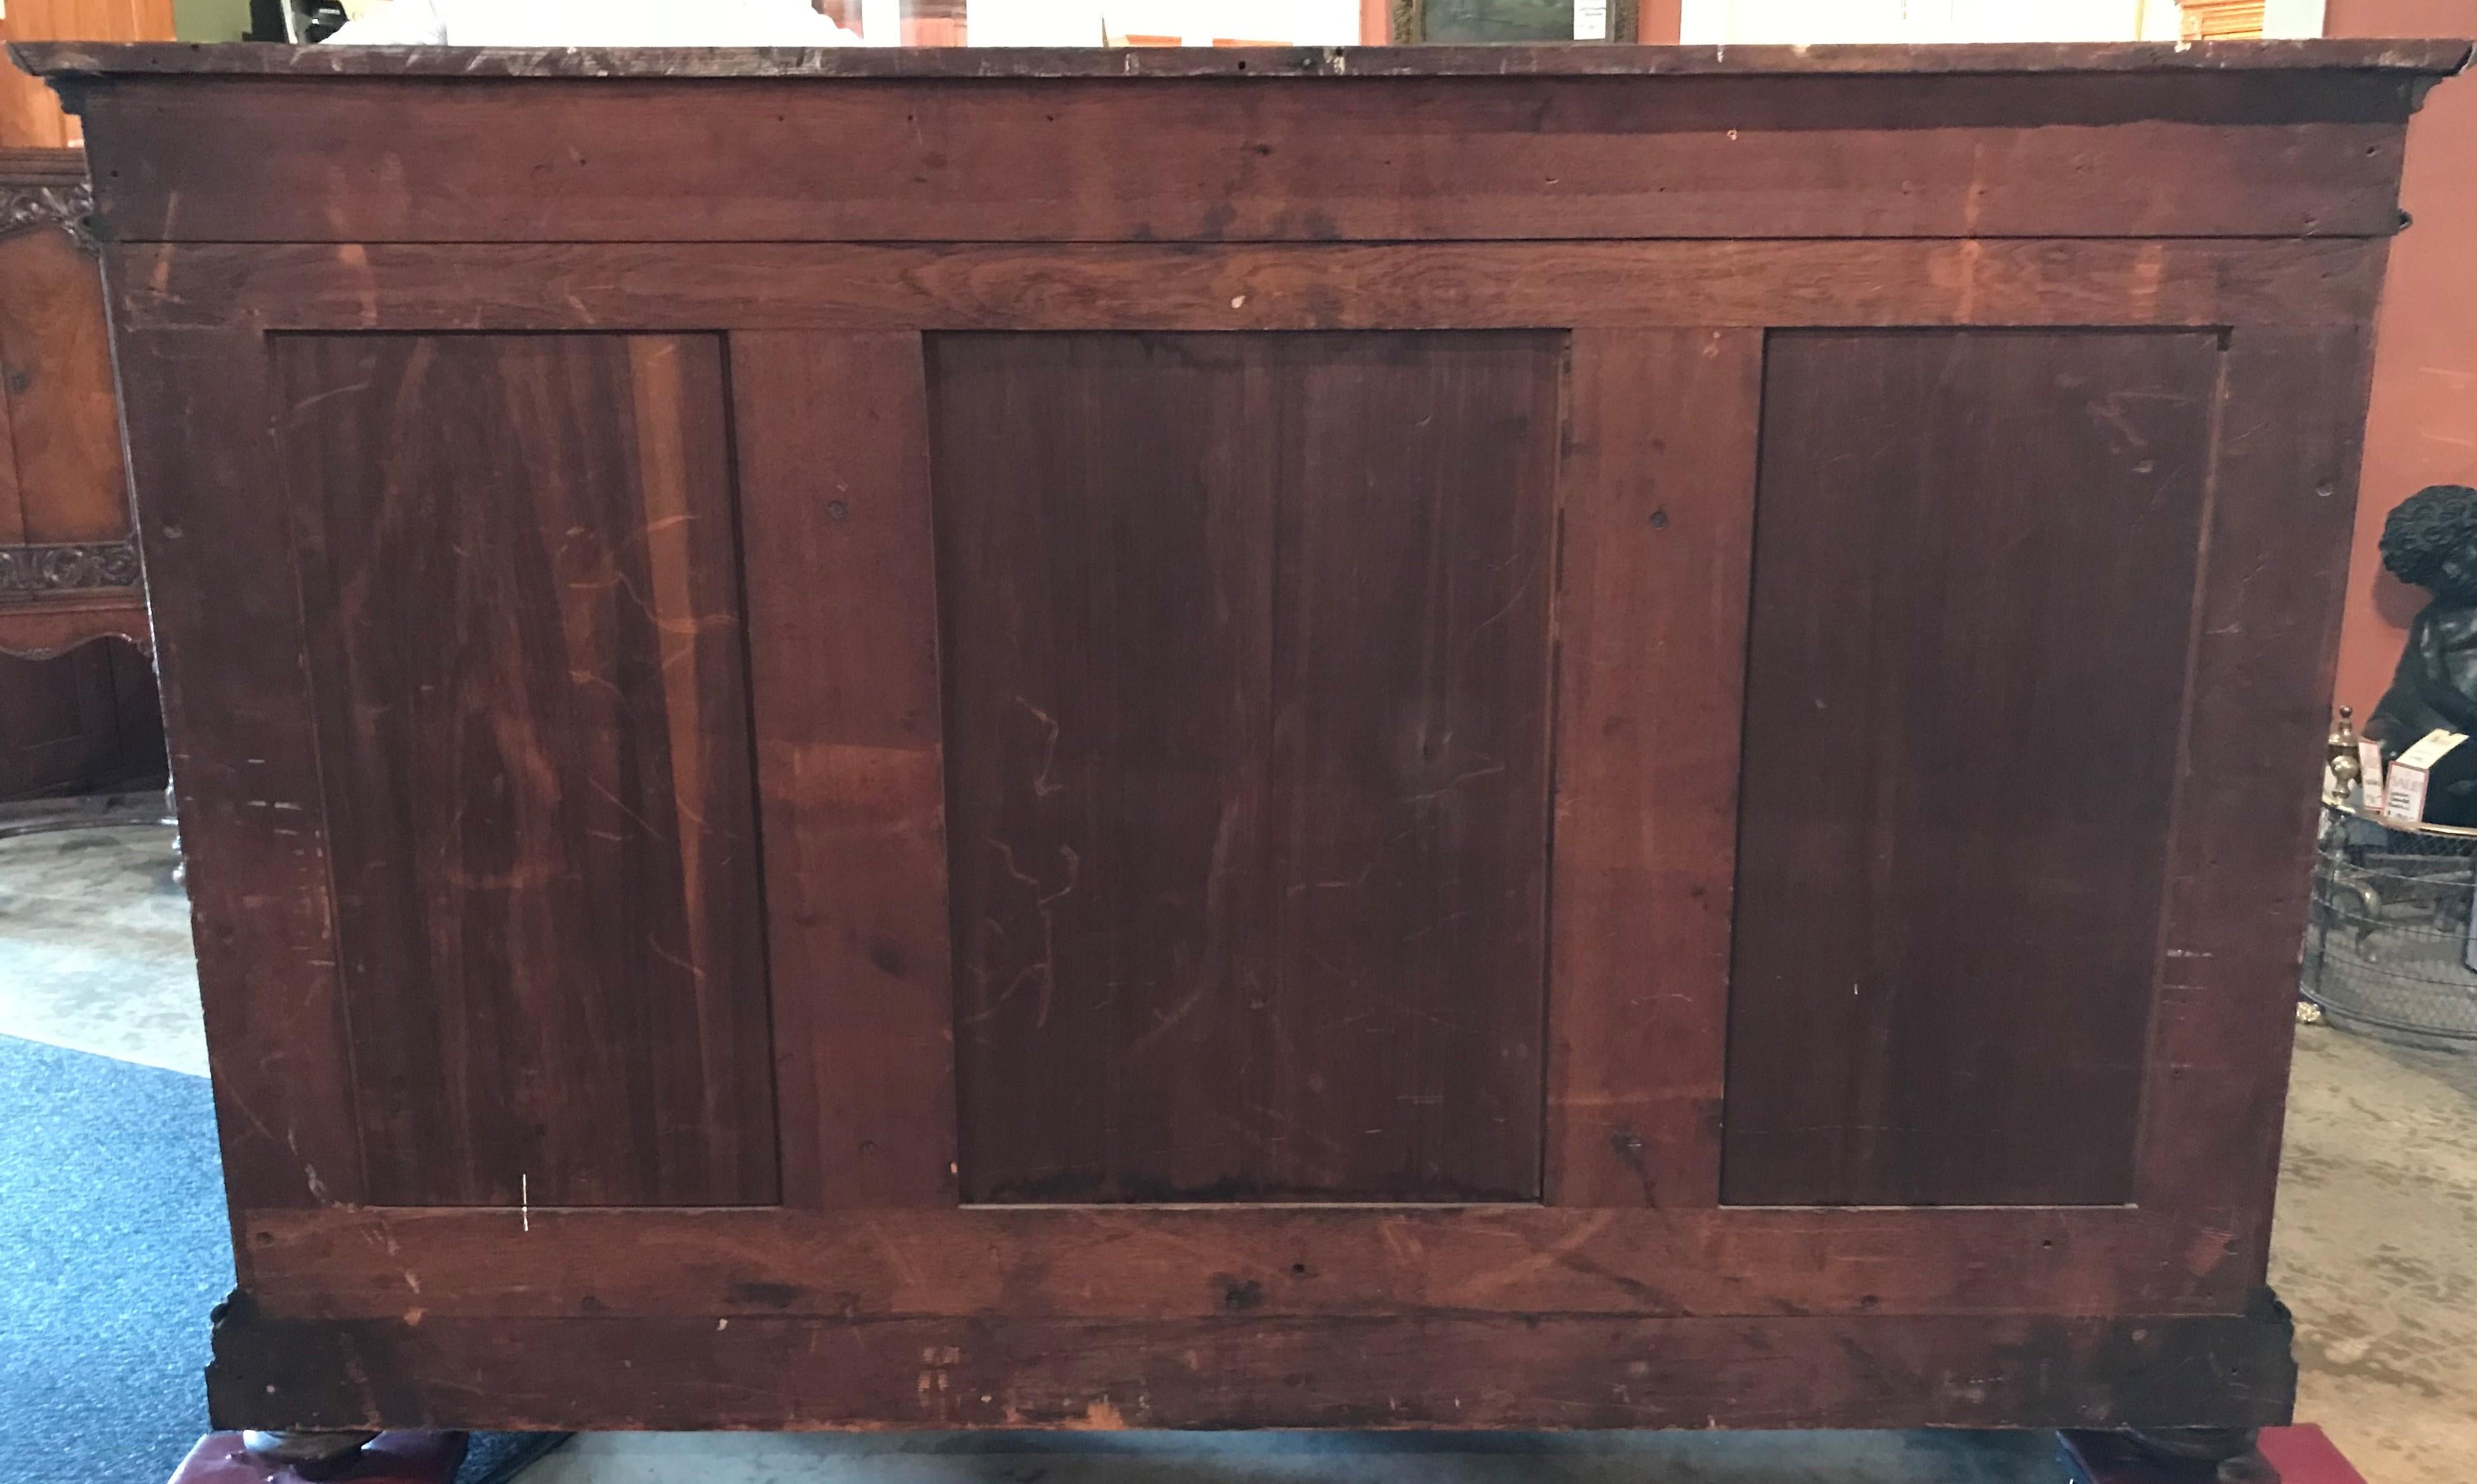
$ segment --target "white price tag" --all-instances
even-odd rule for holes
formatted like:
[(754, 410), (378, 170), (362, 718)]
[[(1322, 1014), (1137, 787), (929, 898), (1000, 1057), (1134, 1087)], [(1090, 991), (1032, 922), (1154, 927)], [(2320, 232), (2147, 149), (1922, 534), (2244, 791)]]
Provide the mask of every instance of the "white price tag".
[(1575, 0), (1573, 37), (1577, 40), (1605, 40), (1608, 35), (1608, 12), (1607, 0)]
[(2407, 750), (2390, 767), (2387, 780), (2384, 813), (2394, 823), (2413, 826), (2422, 821), (2427, 795), (2430, 770), (2453, 750), (2467, 740), (2466, 735), (2437, 729)]

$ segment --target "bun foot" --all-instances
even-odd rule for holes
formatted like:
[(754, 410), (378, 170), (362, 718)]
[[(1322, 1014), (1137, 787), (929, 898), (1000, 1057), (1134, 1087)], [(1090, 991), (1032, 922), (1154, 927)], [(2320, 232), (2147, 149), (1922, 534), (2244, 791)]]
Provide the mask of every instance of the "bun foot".
[(205, 1436), (171, 1477), (170, 1484), (451, 1484), (464, 1458), (468, 1440), (466, 1433), (419, 1431), (357, 1432), (224, 1432)]
[(2064, 1453), (2075, 1467), (2077, 1484), (2279, 1484), (2278, 1475), (2265, 1464), (2256, 1447), (2258, 1431), (2250, 1428), (2197, 1427), (2104, 1431), (2068, 1431), (2060, 1435)]

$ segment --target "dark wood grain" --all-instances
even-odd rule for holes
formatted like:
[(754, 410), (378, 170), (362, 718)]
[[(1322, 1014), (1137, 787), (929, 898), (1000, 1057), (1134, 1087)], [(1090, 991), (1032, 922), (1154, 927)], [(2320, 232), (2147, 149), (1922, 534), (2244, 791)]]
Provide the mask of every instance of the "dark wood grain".
[[(263, 339), (248, 333), (190, 332), (124, 333), (117, 343), (119, 383), (128, 412), (130, 469), (146, 501), (140, 530), (161, 631), (158, 648), (227, 1196), (235, 1209), (356, 1203), (367, 1199), (333, 916), (328, 833), (297, 585), (288, 577), (293, 548), (284, 475), (272, 436), (277, 414)], [(239, 1279), (250, 1278), (247, 1248), (235, 1245)]]
[(1258, 330), (1886, 325), (2094, 325), (2357, 324), (2371, 314), (2388, 243), (2333, 237), (2304, 241), (2104, 240), (1629, 241), (1397, 245), (927, 245), (662, 244), (250, 246), (138, 244), (114, 247), (122, 322), (136, 326), (324, 330), (703, 329), (737, 324), (839, 330)]
[(1538, 1191), (1545, 792), (1547, 524), (1555, 442), (1556, 340), (1540, 335), (1140, 336), (939, 336), (933, 347), (965, 1194), (975, 1200), (1255, 1198), (1521, 1199)]
[(646, 1428), (1021, 1427), (1230, 1429), (1262, 1427), (1605, 1428), (1705, 1427), (1717, 1415), (1748, 1427), (2273, 1425), (2289, 1420), (2296, 1380), (2284, 1313), (2239, 1317), (2072, 1319), (1954, 1317), (1742, 1320), (1236, 1318), (1163, 1323), (927, 1320), (855, 1323), (826, 1319), (673, 1320), (445, 1320), (280, 1325), (231, 1312), (218, 1327), (208, 1390), (214, 1424), (544, 1428), (584, 1414)]
[[(333, 78), (311, 89), (286, 79), (122, 79), (86, 102), (100, 214), (113, 237), (130, 241), (1252, 241), (1909, 236), (2380, 236), (2394, 232), (2402, 131), (2417, 80), (2374, 73), (2221, 72), (2168, 76), (1859, 77), (1420, 78), (1237, 87), (1165, 80), (824, 83), (753, 79), (712, 89), (633, 78), (584, 82)], [(336, 172), (325, 155), (296, 147), (303, 135), (388, 139), (385, 174)], [(198, 91), (213, 88), (215, 128), (187, 127)]]
[(777, 1184), (749, 746), (720, 349), (709, 338), (327, 336), (274, 342), (305, 608), (321, 616), (309, 637), (368, 1200), (392, 1204), (720, 1204), (773, 1201)]
[(4, 652), (14, 636), (14, 625), (0, 626), (0, 801), (102, 792), (150, 779), (160, 784), (163, 772), (163, 740), (155, 685), (145, 657), (125, 645), (86, 644), (43, 661), (18, 658)]
[(1558, 624), (1560, 665), (1546, 1199), (1558, 1206), (1711, 1205), (1718, 1197), (1739, 753), (1755, 462), (1762, 404), (1763, 336), (1748, 332), (1583, 332), (1573, 334), (1568, 450), (1564, 464)]
[(2098, 1203), (2130, 1200), (2174, 762), (2166, 746), (2181, 714), (2220, 343), (2212, 334), (1961, 333), (1779, 334), (1768, 353), (1748, 673), (1723, 1190), (1734, 1204)]
[(787, 1204), (809, 1208), (951, 1205), (955, 1198), (954, 1008), (947, 927), (936, 600), (926, 387), (918, 335), (737, 334), (731, 343), (760, 779), (765, 806), (767, 912)]
[(972, 1206), (947, 1210), (536, 1210), (530, 1216), (482, 1210), (246, 1212), (242, 1231), (260, 1271), (251, 1292), (267, 1314), (284, 1318), (657, 1316), (1031, 1317), (1127, 1319), (1332, 1314), (1721, 1316), (2234, 1313), (2254, 1285), (2230, 1232), (2132, 1208), (1562, 1209), (1521, 1204), (1450, 1207), (1304, 1205), (1141, 1207)]
[(2178, 1211), (2230, 1229), (2252, 1274), (2265, 1271), (2270, 1224), (2266, 1193), (2276, 1178), (2293, 1026), (2292, 996), (2318, 817), (2313, 797), (2336, 653), (2370, 367), (2370, 335), (2359, 331), (2295, 332), (2244, 328), (2232, 334), (2225, 359), (2205, 572), (2194, 616), (2189, 706), (2174, 755), (2178, 790), (2159, 950), (2137, 1198), (2146, 1207)]

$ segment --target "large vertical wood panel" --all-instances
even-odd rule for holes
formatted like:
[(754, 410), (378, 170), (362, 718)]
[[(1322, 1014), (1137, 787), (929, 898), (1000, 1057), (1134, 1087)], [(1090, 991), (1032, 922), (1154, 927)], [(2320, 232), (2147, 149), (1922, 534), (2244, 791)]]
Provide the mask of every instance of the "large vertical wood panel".
[(1547, 538), (1556, 445), (1559, 338), (1547, 334), (938, 336), (932, 353), (964, 1192), (970, 1200), (1523, 1199), (1539, 1193), (1547, 745)]
[(2130, 1200), (2175, 766), (2169, 747), (2181, 720), (2220, 343), (2209, 334), (1917, 332), (1776, 334), (1768, 349), (1749, 648), (1723, 1189), (1732, 1203), (2104, 1203)]
[(955, 1198), (953, 1015), (947, 929), (936, 607), (925, 386), (919, 335), (759, 333), (733, 335), (731, 357), (745, 539), (752, 677), (763, 821), (786, 1205), (806, 1208), (952, 1205)]
[(1572, 336), (1570, 437), (1564, 466), (1558, 622), (1560, 665), (1546, 1192), (1550, 1204), (1581, 1206), (1711, 1206), (1718, 1198), (1739, 748), (1763, 345), (1760, 331), (1580, 331)]
[(713, 1204), (772, 1202), (778, 1186), (752, 784), (720, 344), (713, 337), (338, 335), (274, 341), (305, 609), (318, 616), (308, 645), (334, 857), (338, 928), (370, 1201), (399, 1204)]

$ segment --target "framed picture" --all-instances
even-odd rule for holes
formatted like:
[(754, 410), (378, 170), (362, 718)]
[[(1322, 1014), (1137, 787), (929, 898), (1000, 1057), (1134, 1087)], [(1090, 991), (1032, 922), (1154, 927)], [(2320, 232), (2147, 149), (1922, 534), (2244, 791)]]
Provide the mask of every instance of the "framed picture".
[(1640, 37), (1639, 0), (1391, 0), (1390, 37), (1394, 42), (1463, 44), (1569, 40), (1635, 41)]

